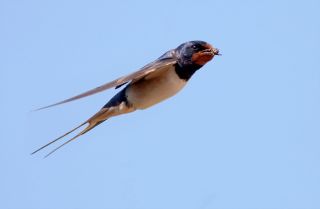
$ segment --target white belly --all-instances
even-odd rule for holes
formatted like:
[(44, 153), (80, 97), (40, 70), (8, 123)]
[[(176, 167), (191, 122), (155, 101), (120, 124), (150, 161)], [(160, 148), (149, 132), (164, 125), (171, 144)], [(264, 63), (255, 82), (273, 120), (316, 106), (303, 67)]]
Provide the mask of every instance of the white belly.
[(137, 82), (128, 87), (127, 92), (126, 91), (128, 101), (132, 104), (135, 109), (143, 109), (147, 108), (164, 100), (174, 95), (184, 87), (186, 83), (186, 81), (179, 78), (175, 72), (174, 68), (173, 68), (154, 78), (146, 79)]

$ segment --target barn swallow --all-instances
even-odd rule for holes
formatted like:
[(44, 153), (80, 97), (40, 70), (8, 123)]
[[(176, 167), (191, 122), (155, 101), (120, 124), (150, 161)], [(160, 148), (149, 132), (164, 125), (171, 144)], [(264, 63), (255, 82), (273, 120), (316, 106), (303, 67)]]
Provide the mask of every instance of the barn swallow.
[(148, 108), (174, 95), (183, 88), (195, 72), (211, 60), (216, 55), (220, 55), (218, 49), (203, 41), (189, 41), (165, 53), (157, 59), (131, 74), (124, 76), (78, 95), (51, 105), (36, 109), (39, 110), (62, 104), (76, 100), (84, 97), (89, 96), (113, 87), (117, 88), (127, 85), (107, 102), (98, 112), (75, 128), (50, 142), (31, 153), (34, 154), (78, 129), (86, 124), (88, 125), (78, 134), (51, 151), (45, 157), (50, 155), (65, 145), (74, 140), (108, 119), (115, 116), (132, 112), (136, 110)]

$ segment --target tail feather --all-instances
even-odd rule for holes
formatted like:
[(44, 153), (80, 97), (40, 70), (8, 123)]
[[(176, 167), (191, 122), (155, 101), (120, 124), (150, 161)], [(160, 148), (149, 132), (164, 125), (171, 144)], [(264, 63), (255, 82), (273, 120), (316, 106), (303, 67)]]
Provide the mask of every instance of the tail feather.
[(59, 140), (64, 137), (76, 130), (78, 129), (87, 123), (89, 122), (87, 121), (83, 123), (73, 129), (59, 137), (46, 144), (33, 152), (30, 154), (32, 155), (38, 152), (48, 146)]
[(109, 118), (112, 114), (114, 110), (112, 108), (111, 110), (108, 108), (104, 108), (102, 109), (90, 118), (78, 126), (68, 132), (57, 138), (48, 143), (31, 153), (31, 155), (35, 154), (36, 153), (50, 145), (68, 135), (78, 129), (84, 125), (88, 123), (88, 126), (83, 130), (75, 136), (70, 139), (59, 146), (47, 154), (45, 157), (47, 157), (65, 145), (82, 135), (89, 131), (95, 127)]
[(64, 146), (77, 138), (82, 135), (94, 128), (96, 126), (103, 122), (104, 121), (101, 121), (97, 123), (90, 123), (89, 121), (89, 125), (83, 130), (75, 136), (62, 144), (57, 147), (51, 151), (46, 155), (45, 155), (44, 159), (45, 158), (49, 156)]

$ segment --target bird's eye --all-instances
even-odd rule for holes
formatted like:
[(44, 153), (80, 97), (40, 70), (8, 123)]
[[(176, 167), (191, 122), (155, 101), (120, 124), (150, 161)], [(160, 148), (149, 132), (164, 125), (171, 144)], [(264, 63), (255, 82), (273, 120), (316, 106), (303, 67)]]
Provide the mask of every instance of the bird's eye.
[(198, 49), (198, 46), (194, 45), (191, 47), (194, 49)]

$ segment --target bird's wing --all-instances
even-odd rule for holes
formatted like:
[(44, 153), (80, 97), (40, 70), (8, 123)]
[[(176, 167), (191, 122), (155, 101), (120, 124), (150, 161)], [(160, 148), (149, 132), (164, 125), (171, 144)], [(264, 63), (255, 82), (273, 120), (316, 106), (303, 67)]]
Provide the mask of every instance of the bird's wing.
[(145, 77), (146, 76), (159, 71), (166, 69), (168, 69), (167, 67), (173, 65), (177, 63), (177, 58), (176, 58), (174, 50), (170, 50), (153, 62), (152, 62), (135, 72), (112, 81), (95, 88), (80, 94), (59, 102), (37, 109), (35, 110), (39, 110), (66, 103), (69, 102), (85, 97), (95, 94), (100, 92), (114, 87), (118, 87), (127, 83), (131, 81), (131, 82), (135, 82)]

